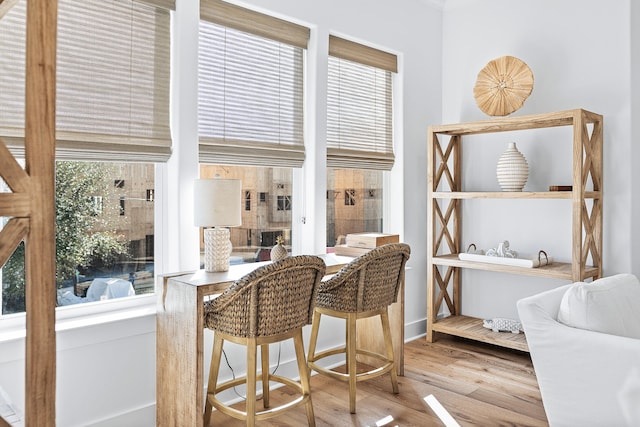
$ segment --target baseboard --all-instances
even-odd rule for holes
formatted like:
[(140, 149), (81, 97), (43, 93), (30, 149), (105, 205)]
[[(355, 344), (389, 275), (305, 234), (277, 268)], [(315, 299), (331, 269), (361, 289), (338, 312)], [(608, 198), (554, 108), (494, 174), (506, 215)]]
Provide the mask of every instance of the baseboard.
[(426, 335), (426, 318), (409, 323), (405, 323), (405, 342), (408, 342), (424, 336)]
[(86, 424), (87, 427), (131, 427), (154, 426), (156, 425), (156, 404), (154, 402), (147, 405), (129, 410), (129, 411), (113, 415), (103, 419)]

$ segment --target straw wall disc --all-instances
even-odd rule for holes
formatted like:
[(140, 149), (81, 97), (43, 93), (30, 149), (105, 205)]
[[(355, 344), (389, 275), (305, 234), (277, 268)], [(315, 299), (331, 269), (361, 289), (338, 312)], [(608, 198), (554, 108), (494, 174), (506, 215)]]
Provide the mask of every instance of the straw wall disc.
[(478, 74), (477, 80), (474, 89), (474, 97), (478, 106), (482, 111), (491, 116), (505, 116), (520, 108), (531, 93), (533, 86), (533, 73), (526, 63), (517, 58), (510, 56), (504, 56), (490, 61)]

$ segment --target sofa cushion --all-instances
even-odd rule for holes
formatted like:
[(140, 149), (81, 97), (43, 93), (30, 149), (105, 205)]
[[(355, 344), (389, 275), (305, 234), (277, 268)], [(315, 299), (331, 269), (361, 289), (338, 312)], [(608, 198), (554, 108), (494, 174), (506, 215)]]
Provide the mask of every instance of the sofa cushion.
[(563, 296), (558, 313), (558, 321), (572, 327), (616, 335), (640, 339), (640, 283), (635, 275), (629, 274), (620, 274), (596, 280), (590, 283), (579, 282), (570, 287)]

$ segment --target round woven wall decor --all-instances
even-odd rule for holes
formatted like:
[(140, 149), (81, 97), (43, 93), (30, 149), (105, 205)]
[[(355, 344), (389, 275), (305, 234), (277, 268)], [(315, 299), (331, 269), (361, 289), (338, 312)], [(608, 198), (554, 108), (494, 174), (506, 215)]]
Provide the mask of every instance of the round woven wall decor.
[(510, 56), (504, 56), (490, 61), (478, 74), (477, 80), (474, 89), (474, 97), (479, 108), (485, 113), (491, 116), (505, 116), (520, 108), (531, 93), (533, 86), (533, 73), (526, 63), (517, 58)]

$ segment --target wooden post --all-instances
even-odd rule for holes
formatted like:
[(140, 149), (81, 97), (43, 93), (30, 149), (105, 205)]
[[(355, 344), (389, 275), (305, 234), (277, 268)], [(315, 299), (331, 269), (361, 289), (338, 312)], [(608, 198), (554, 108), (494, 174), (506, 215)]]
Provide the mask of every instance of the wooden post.
[(56, 297), (55, 266), (55, 91), (56, 61), (57, 0), (28, 0), (27, 5), (25, 131), (25, 170), (30, 176), (31, 211), (29, 232), (25, 241), (25, 261), (26, 339), (25, 426), (55, 426), (56, 358), (55, 314)]

